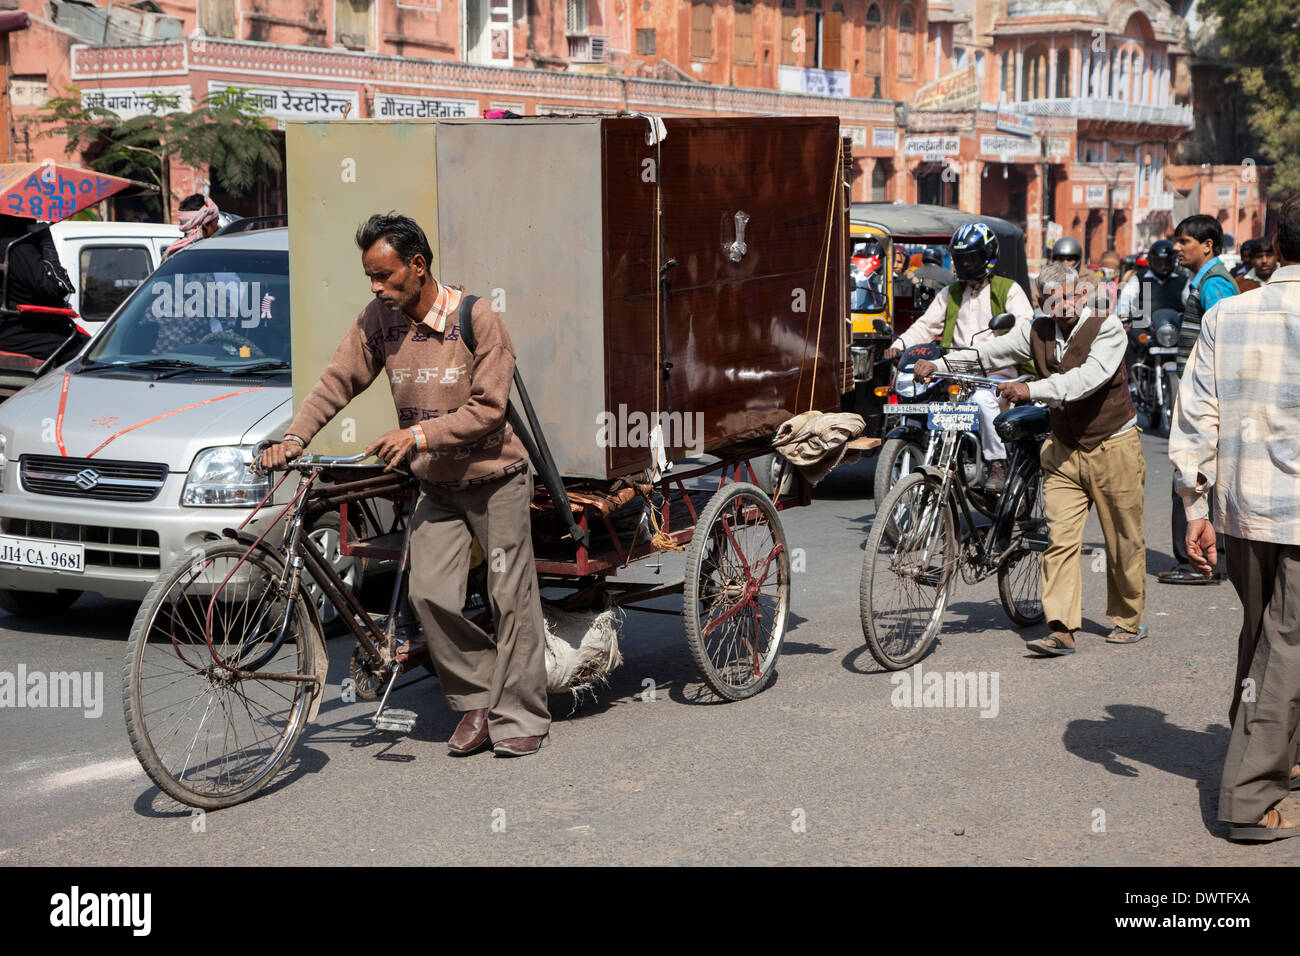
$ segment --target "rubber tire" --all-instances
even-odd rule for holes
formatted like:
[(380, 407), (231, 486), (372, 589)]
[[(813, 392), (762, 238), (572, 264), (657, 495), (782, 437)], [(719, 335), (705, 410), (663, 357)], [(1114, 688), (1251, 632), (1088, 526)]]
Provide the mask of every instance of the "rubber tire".
[(757, 487), (761, 490), (771, 499), (775, 499), (776, 474), (782, 465), (786, 464), (786, 472), (781, 484), (781, 496), (789, 495), (794, 481), (793, 470), (794, 466), (786, 463), (784, 458), (775, 452), (751, 460), (751, 466), (755, 474)]
[[(896, 658), (887, 653), (876, 631), (872, 595), (876, 566), (873, 559), (879, 552), (886, 539), (885, 529), (889, 522), (880, 520), (879, 516), (893, 510), (899, 500), (915, 485), (929, 482), (937, 490), (940, 481), (923, 473), (914, 473), (899, 481), (877, 508), (877, 516), (867, 540), (860, 580), (860, 621), (865, 639), (872, 656), (882, 668), (893, 671), (905, 669), (923, 658), (932, 647), (942, 625), (942, 611), (929, 625), (928, 632), (914, 650), (902, 658)], [(945, 609), (956, 582), (959, 545), (956, 520), (948, 500), (941, 503), (942, 520), (945, 527), (946, 547), (952, 558), (949, 575), (941, 590), (942, 605)], [(896, 542), (890, 541), (891, 546), (896, 546)]]
[[(164, 596), (182, 575), (188, 573), (196, 557), (188, 551), (155, 580), (138, 611), (128, 638), (123, 669), (122, 699), (128, 737), (136, 755), (147, 775), (162, 791), (181, 803), (206, 810), (222, 809), (249, 800), (275, 780), (283, 766), (292, 756), (298, 740), (306, 726), (311, 704), (311, 695), (303, 684), (291, 685), (305, 689), (296, 702), (295, 717), (290, 720), (289, 733), (281, 738), (280, 748), (272, 761), (251, 784), (230, 794), (214, 795), (195, 792), (176, 781), (167, 770), (149, 740), (143, 714), (143, 701), (136, 692), (139, 685), (134, 673), (143, 642)], [(296, 604), (301, 632), (299, 673), (314, 672), (316, 647), (308, 629), (317, 627), (314, 616), (301, 599)], [(205, 556), (223, 553), (239, 556), (249, 549), (247, 544), (222, 539), (203, 546)], [(279, 555), (260, 547), (251, 561), (262, 558), (283, 568)]]
[[(1044, 619), (1041, 601), (1041, 573), (1039, 577), (1039, 613), (1032, 617), (1020, 613), (1011, 590), (1011, 576), (1019, 562), (1012, 564), (1005, 563), (998, 569), (997, 576), (999, 596), (1004, 611), (1014, 624), (1020, 627), (1030, 626), (1041, 623)], [(1008, 490), (1008, 501), (1014, 509), (1011, 514), (1018, 514), (1020, 507), (1019, 501), (1026, 493), (1026, 483), (1022, 477), (1016, 476)], [(1041, 482), (1039, 488), (1039, 500), (1042, 500)], [(1038, 563), (1041, 569), (1041, 556)]]
[(1160, 410), (1160, 432), (1163, 437), (1168, 437), (1171, 433), (1173, 408), (1180, 385), (1180, 375), (1175, 371), (1165, 372), (1167, 376), (1165, 407)]
[(68, 610), (82, 595), (84, 591), (71, 589), (60, 589), (54, 593), (16, 590), (0, 590), (0, 608), (18, 617), (33, 618), (50, 617)]
[(873, 499), (878, 505), (887, 495), (893, 486), (892, 475), (897, 458), (909, 447), (913, 450), (914, 459), (918, 463), (924, 463), (925, 455), (925, 448), (909, 438), (891, 438), (884, 442), (876, 459), (873, 487)]
[[(745, 482), (724, 484), (711, 498), (701, 514), (686, 553), (685, 583), (683, 590), (683, 622), (689, 648), (703, 681), (715, 695), (729, 702), (753, 697), (766, 686), (774, 673), (784, 639), (789, 615), (791, 585), (789, 549), (779, 515), (769, 497), (758, 486)], [(708, 531), (716, 522), (724, 506), (735, 498), (738, 492), (747, 494), (765, 513), (773, 538), (784, 548), (779, 560), (778, 580), (784, 580), (785, 591), (780, 610), (780, 620), (775, 630), (775, 644), (765, 671), (757, 681), (742, 688), (728, 684), (716, 670), (704, 646), (701, 631), (700, 563), (709, 535)]]

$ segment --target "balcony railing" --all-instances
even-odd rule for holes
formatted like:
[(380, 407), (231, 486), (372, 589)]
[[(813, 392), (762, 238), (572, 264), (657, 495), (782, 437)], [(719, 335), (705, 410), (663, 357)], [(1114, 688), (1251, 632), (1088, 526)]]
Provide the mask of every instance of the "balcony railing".
[(1079, 119), (1123, 122), (1192, 128), (1193, 114), (1191, 105), (1173, 105), (1165, 106), (1131, 103), (1113, 99), (1071, 98), (1048, 98), (1024, 101), (1014, 104), (1016, 109), (1033, 115), (1073, 117)]

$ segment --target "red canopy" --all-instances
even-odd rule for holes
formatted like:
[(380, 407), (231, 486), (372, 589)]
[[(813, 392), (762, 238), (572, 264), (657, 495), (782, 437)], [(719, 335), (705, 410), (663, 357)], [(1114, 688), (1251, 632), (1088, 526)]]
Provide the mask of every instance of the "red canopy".
[(0, 214), (53, 222), (66, 219), (83, 209), (111, 196), (130, 189), (134, 192), (154, 192), (152, 187), (132, 180), (46, 160), (38, 162), (0, 164)]

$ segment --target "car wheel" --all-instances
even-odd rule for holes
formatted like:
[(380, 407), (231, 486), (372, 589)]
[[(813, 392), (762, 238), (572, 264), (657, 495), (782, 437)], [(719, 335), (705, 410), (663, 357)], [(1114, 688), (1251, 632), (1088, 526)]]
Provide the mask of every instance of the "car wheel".
[[(340, 549), (340, 514), (333, 510), (317, 518), (308, 533), (308, 537), (345, 584), (355, 594), (359, 594), (364, 584), (365, 570), (363, 558), (343, 554)], [(326, 636), (333, 636), (348, 630), (347, 625), (332, 602), (328, 600), (320, 586), (309, 574), (302, 580), (309, 596), (315, 605), (318, 616)], [(350, 530), (349, 537), (355, 540), (357, 536), (354, 528)]]
[(0, 608), (16, 616), (25, 617), (47, 617), (63, 612), (72, 606), (83, 594), (82, 590), (61, 589), (53, 593), (16, 590), (0, 590)]

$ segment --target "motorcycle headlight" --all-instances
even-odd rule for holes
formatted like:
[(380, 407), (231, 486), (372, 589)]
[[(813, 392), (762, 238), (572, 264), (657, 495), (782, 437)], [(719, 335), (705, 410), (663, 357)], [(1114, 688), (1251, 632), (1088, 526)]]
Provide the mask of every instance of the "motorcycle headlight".
[(914, 398), (921, 394), (929, 385), (917, 382), (911, 372), (900, 372), (896, 376), (894, 386), (895, 391), (900, 397), (909, 398)]
[(270, 489), (270, 475), (253, 475), (248, 466), (252, 461), (253, 446), (223, 446), (204, 450), (197, 455), (184, 486), (181, 503), (185, 506), (250, 507), (262, 499)]
[(1156, 334), (1156, 338), (1159, 345), (1163, 347), (1171, 347), (1177, 344), (1179, 337), (1179, 329), (1175, 326), (1171, 324), (1164, 324), (1157, 329)]

